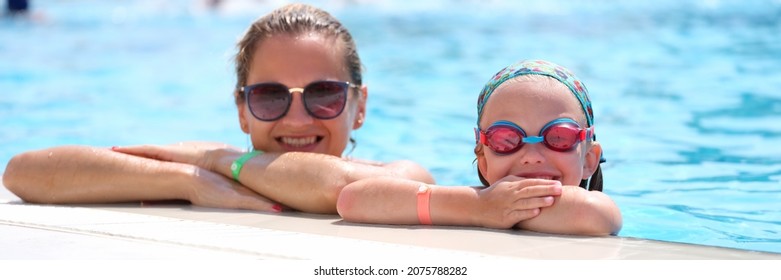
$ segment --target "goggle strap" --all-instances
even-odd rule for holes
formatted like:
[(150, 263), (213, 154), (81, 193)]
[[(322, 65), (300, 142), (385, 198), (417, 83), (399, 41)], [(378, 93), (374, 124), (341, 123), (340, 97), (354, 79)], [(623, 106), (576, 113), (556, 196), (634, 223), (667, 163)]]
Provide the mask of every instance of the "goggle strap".
[(594, 134), (594, 126), (581, 130), (579, 137), (580, 141), (585, 141), (585, 140), (593, 138)]

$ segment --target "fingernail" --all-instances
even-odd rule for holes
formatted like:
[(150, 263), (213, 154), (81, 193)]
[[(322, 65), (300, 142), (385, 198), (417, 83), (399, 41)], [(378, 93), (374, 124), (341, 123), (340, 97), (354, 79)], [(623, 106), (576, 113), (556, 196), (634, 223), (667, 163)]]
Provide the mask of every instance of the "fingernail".
[(120, 147), (116, 146), (113, 146), (112, 145), (111, 150), (116, 150)]
[(278, 212), (276, 213), (282, 212), (282, 206), (278, 204), (276, 204), (272, 206), (273, 213), (274, 212)]
[(544, 200), (544, 202), (547, 204), (552, 204), (554, 200), (553, 197), (547, 196), (549, 197), (545, 197)]

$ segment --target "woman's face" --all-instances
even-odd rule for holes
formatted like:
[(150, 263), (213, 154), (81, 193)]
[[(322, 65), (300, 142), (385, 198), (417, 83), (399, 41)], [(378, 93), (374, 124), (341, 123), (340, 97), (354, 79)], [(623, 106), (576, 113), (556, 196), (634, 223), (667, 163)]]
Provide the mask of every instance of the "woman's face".
[[(315, 118), (308, 114), (304, 106), (300, 92), (292, 93), (292, 102), (286, 115), (276, 121), (262, 121), (255, 118), (248, 108), (246, 102), (239, 104), (239, 116), (242, 130), (250, 135), (253, 146), (257, 149), (268, 152), (278, 152), (299, 151), (320, 153), (341, 156), (349, 140), (351, 131), (361, 126), (365, 117), (366, 87), (361, 87), (359, 96), (355, 94), (356, 89), (349, 89), (347, 96), (347, 104), (343, 112), (335, 118), (326, 120)], [(350, 76), (346, 67), (343, 49), (337, 40), (316, 34), (308, 34), (299, 36), (277, 35), (267, 38), (256, 47), (247, 78), (247, 85), (269, 82), (281, 83), (289, 88), (303, 88), (315, 81), (350, 81)]]
[[(545, 125), (558, 118), (567, 118), (577, 121), (581, 127), (585, 127), (584, 115), (577, 100), (564, 84), (547, 80), (509, 81), (497, 88), (485, 105), (480, 125), (483, 131), (492, 124), (501, 120), (509, 121), (518, 125), (526, 132), (527, 136), (537, 136)], [(527, 178), (537, 178), (557, 180), (566, 185), (577, 185), (592, 174), (598, 162), (599, 156), (599, 144), (595, 142), (588, 144), (581, 142), (574, 150), (566, 152), (553, 151), (541, 143), (524, 144), (520, 150), (508, 155), (499, 155), (484, 145), (482, 155), (478, 155), (478, 166), (487, 181), (491, 184), (506, 176), (511, 175)]]

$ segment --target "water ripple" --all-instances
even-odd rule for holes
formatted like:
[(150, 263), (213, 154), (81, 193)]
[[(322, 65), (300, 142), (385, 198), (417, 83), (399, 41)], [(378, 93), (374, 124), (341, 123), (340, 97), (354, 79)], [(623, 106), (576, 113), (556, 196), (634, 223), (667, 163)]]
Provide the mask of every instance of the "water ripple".
[[(737, 217), (733, 215), (740, 215), (771, 216), (771, 217), (775, 215), (769, 215), (778, 212), (776, 211), (768, 211), (764, 210), (760, 211), (742, 211), (719, 209), (705, 209), (692, 207), (685, 205), (659, 205), (662, 207), (681, 212), (691, 215), (704, 220), (708, 220), (733, 224), (744, 222), (762, 223), (781, 226), (781, 221), (775, 220), (767, 220), (751, 219), (743, 217)], [(716, 212), (727, 212), (732, 215), (720, 215), (712, 214)], [(781, 213), (777, 213), (776, 216)]]

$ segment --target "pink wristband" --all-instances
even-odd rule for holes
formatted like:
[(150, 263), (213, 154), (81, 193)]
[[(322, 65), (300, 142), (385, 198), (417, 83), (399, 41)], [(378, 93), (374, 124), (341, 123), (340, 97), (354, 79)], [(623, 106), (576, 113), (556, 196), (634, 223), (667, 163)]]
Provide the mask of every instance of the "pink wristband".
[(417, 195), (417, 212), (418, 218), (421, 224), (426, 225), (431, 225), (432, 223), (430, 213), (430, 202), (431, 188), (425, 184), (421, 183), (418, 190)]

